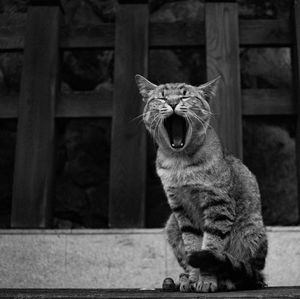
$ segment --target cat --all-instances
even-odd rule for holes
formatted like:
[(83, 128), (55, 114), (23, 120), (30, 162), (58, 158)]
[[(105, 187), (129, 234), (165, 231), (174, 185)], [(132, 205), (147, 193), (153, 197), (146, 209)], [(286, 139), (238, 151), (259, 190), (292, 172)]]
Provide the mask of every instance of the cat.
[(256, 178), (240, 160), (224, 153), (221, 143), (215, 131), (210, 125), (212, 115), (210, 104), (216, 93), (220, 77), (210, 81), (197, 87), (182, 83), (169, 83), (156, 86), (141, 75), (136, 75), (136, 82), (145, 105), (142, 116), (146, 127), (158, 145), (156, 163), (156, 171), (161, 180), (170, 207), (172, 212), (166, 224), (165, 229), (168, 242), (172, 248), (179, 264), (184, 269), (184, 273), (180, 275), (177, 287), (181, 292), (211, 292), (264, 287), (264, 278), (262, 272), (264, 268), (268, 245), (261, 212), (260, 194)]

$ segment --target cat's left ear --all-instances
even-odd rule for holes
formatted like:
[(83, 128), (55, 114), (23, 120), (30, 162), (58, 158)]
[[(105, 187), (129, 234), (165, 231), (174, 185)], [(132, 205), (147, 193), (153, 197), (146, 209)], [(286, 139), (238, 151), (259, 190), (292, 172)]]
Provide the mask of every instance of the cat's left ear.
[(152, 83), (142, 76), (138, 74), (134, 76), (140, 93), (142, 96), (144, 101), (147, 101), (147, 99), (152, 91), (157, 87), (156, 85)]
[(215, 95), (216, 94), (221, 76), (219, 74), (219, 76), (212, 80), (206, 83), (199, 86), (198, 89), (200, 93), (204, 95), (206, 101), (209, 102)]

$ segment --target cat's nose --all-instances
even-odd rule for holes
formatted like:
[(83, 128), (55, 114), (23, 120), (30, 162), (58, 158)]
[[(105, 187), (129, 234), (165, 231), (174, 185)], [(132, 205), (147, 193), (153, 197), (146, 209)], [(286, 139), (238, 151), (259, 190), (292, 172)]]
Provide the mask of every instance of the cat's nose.
[(169, 104), (174, 111), (178, 103), (169, 103)]

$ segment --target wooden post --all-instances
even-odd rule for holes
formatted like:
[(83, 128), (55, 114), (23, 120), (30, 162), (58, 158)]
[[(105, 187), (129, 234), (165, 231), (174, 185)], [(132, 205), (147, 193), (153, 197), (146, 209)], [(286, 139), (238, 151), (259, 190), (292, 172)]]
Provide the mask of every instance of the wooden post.
[(142, 124), (137, 124), (139, 123), (133, 119), (142, 113), (143, 104), (135, 83), (134, 75), (137, 74), (147, 75), (148, 55), (148, 26), (149, 18), (148, 5), (146, 1), (135, 1), (136, 3), (127, 3), (130, 1), (121, 1), (119, 5), (116, 17), (115, 50), (113, 113), (112, 133), (111, 156), (110, 179), (109, 225), (112, 227), (144, 227), (145, 218), (146, 164), (146, 141), (145, 130)]
[(11, 223), (11, 227), (30, 228), (43, 228), (51, 226), (51, 208), (53, 185), (53, 165), (55, 122), (55, 103), (58, 87), (59, 51), (59, 38), (60, 8), (55, 1), (33, 1), (33, 5), (29, 6), (27, 20), (25, 40), (24, 62), (19, 103), (19, 112), (15, 164)]
[(205, 25), (206, 43), (206, 53), (207, 75), (208, 81), (219, 75), (222, 77), (216, 97), (212, 105), (213, 113), (216, 113), (213, 124), (226, 149), (237, 157), (242, 158), (242, 128), (241, 105), (240, 70), (239, 63), (239, 52), (238, 7), (235, 1), (220, 2), (206, 1)]
[(300, 0), (295, 0), (294, 3), (293, 17), (294, 39), (294, 44), (292, 48), (292, 61), (294, 80), (294, 90), (295, 100), (297, 104), (297, 118), (296, 141), (296, 162), (298, 181), (298, 205), (299, 217), (300, 215)]

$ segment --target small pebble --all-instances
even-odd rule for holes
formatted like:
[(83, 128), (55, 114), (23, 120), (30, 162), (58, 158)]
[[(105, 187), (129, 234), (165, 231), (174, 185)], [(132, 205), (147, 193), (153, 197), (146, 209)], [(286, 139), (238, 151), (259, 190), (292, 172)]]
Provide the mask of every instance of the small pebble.
[(171, 278), (165, 278), (163, 282), (162, 287), (163, 291), (174, 291), (176, 290), (176, 286), (173, 279)]

